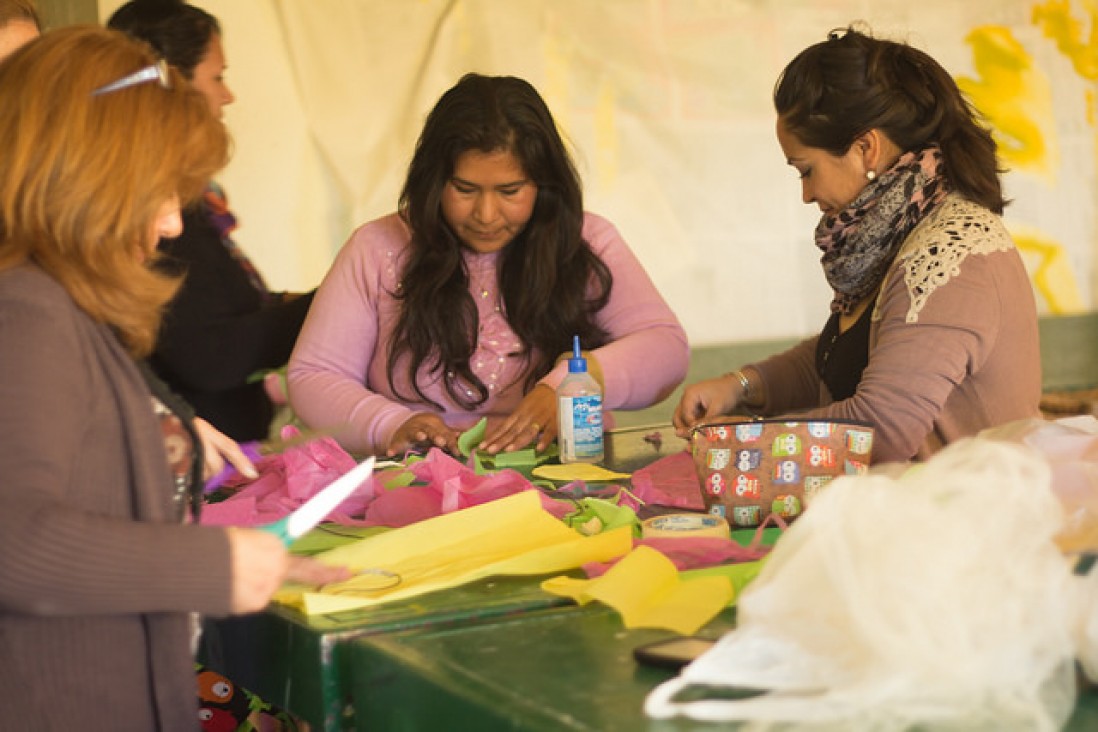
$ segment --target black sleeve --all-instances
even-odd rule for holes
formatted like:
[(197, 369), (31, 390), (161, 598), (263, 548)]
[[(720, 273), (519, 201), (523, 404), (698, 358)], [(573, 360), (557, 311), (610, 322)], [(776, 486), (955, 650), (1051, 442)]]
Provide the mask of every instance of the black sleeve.
[(153, 360), (157, 370), (172, 382), (191, 389), (213, 391), (237, 387), (257, 370), (278, 367), (286, 363), (312, 300), (312, 292), (287, 302), (276, 294), (266, 299), (251, 283), (246, 272), (221, 241), (219, 235), (200, 209), (185, 211), (183, 234), (178, 238), (160, 241), (160, 251), (165, 255), (164, 266), (185, 273), (184, 284), (166, 312)]

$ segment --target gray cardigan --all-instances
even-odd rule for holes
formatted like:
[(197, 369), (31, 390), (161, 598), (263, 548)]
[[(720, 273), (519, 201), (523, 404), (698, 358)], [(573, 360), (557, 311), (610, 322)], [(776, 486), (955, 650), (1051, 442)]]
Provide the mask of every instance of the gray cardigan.
[(198, 729), (195, 672), (190, 652), (188, 611), (227, 614), (230, 600), (229, 546), (224, 530), (179, 524), (173, 516), (170, 479), (161, 432), (151, 408), (149, 391), (137, 367), (110, 329), (89, 319), (56, 281), (35, 266), (25, 265), (0, 273), (0, 703), (5, 729), (137, 731)]

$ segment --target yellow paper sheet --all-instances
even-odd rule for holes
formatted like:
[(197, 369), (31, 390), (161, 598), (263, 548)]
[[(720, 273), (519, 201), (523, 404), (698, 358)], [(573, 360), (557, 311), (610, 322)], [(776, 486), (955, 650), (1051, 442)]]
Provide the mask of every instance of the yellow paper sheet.
[[(328, 564), (346, 566), (365, 575), (327, 586), (316, 592), (286, 587), (276, 595), (275, 601), (296, 607), (308, 614), (339, 612), (401, 599), (495, 575), (531, 575), (565, 571), (589, 562), (609, 561), (627, 553), (632, 546), (632, 531), (627, 527), (590, 537), (582, 536), (543, 509), (537, 492), (525, 491), (515, 495), (397, 529), (319, 554), (316, 558)], [(380, 586), (387, 575), (400, 580), (391, 586)]]
[(571, 598), (582, 604), (597, 600), (618, 610), (627, 628), (659, 628), (671, 630), (684, 635), (692, 635), (730, 603), (733, 596), (732, 584), (726, 577), (714, 576), (682, 581), (673, 563), (661, 553), (647, 546), (639, 546), (598, 578), (585, 580), (563, 576), (550, 579), (542, 583), (542, 588), (551, 593)]
[(536, 477), (559, 482), (569, 482), (577, 480), (582, 480), (588, 482), (601, 482), (627, 479), (631, 474), (614, 472), (600, 466), (586, 463), (568, 463), (564, 464), (548, 464), (537, 467), (531, 473)]

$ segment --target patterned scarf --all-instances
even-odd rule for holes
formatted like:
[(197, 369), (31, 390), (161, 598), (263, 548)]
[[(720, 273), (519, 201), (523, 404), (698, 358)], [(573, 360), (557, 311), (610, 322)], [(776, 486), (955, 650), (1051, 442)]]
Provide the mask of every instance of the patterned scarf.
[(240, 247), (231, 239), (231, 234), (237, 227), (237, 220), (227, 206), (227, 198), (219, 185), (211, 181), (203, 195), (203, 200), (208, 220), (218, 233), (223, 244), (233, 259), (241, 268), (254, 288), (262, 294), (265, 301), (270, 297), (269, 288), (254, 265)]
[(904, 153), (891, 168), (867, 186), (845, 210), (834, 216), (825, 215), (818, 224), (815, 234), (816, 245), (824, 252), (821, 261), (826, 278), (835, 293), (830, 307), (833, 312), (851, 314), (859, 302), (875, 291), (883, 279), (899, 248), (912, 229), (942, 201), (950, 190), (943, 173), (944, 165), (940, 148), (933, 144), (921, 150)]

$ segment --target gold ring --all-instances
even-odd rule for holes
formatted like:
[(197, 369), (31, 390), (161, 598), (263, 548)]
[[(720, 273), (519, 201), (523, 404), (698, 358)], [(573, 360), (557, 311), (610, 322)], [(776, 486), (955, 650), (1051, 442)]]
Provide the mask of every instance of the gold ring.
[(535, 432), (539, 432), (541, 431), (541, 427), (539, 423), (537, 422), (531, 422), (530, 425), (534, 430)]

